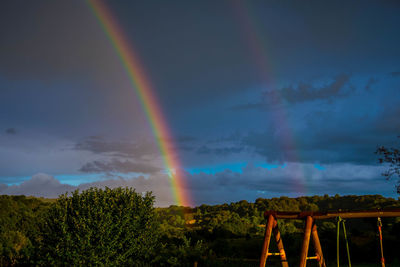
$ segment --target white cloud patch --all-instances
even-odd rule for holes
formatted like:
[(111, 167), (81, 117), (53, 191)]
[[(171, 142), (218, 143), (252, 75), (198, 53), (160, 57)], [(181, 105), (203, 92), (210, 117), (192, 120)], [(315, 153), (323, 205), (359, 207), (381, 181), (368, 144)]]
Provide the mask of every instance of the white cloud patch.
[(152, 191), (156, 198), (156, 206), (168, 206), (174, 202), (170, 189), (169, 178), (165, 175), (155, 175), (149, 178), (146, 178), (142, 176), (136, 178), (126, 179), (111, 179), (89, 183), (83, 183), (76, 186), (60, 183), (60, 181), (54, 177), (50, 175), (42, 173), (38, 173), (29, 180), (25, 181), (18, 185), (8, 186), (4, 184), (0, 184), (0, 194), (13, 195), (23, 195), (40, 197), (55, 198), (62, 194), (76, 190), (76, 189), (83, 190), (93, 187), (103, 188), (106, 187), (112, 188), (119, 187), (131, 187), (135, 188), (137, 192), (141, 192)]
[(74, 186), (69, 185), (65, 184), (62, 184), (56, 179), (52, 176), (43, 173), (39, 173), (35, 175), (29, 180), (25, 181), (18, 185), (6, 186), (3, 185), (3, 190), (0, 186), (0, 193), (10, 195), (22, 195), (42, 197), (55, 198), (61, 194), (65, 193), (65, 192), (74, 190)]

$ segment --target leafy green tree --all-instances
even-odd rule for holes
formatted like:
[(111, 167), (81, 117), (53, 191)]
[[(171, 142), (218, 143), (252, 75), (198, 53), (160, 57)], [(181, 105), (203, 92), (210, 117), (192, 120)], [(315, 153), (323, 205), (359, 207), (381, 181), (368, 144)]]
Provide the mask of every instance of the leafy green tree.
[(40, 265), (58, 265), (81, 266), (95, 265), (116, 266), (127, 265), (136, 266), (151, 262), (157, 243), (158, 236), (157, 231), (157, 226), (154, 219), (155, 215), (153, 206), (154, 198), (151, 193), (147, 193), (143, 196), (129, 188), (103, 189), (91, 188), (83, 192), (75, 191), (69, 198), (67, 194), (61, 196), (48, 211), (42, 229), (42, 240), (40, 246)]
[(42, 212), (46, 209), (48, 205), (40, 200), (35, 198), (28, 198), (24, 196), (12, 196), (2, 195), (0, 198), (0, 266), (7, 266), (27, 264), (30, 262), (33, 255), (34, 249), (33, 241), (37, 238), (37, 232), (38, 222), (40, 221)]
[(0, 231), (0, 254), (1, 252), (0, 262), (1, 266), (14, 265), (19, 261), (27, 254), (27, 250), (31, 245), (29, 240), (24, 234), (19, 231)]
[(377, 149), (375, 153), (379, 155), (380, 155), (379, 162), (382, 164), (387, 163), (389, 166), (388, 170), (381, 174), (389, 180), (391, 178), (396, 177), (397, 179), (397, 193), (400, 194), (400, 150), (399, 148), (395, 148), (393, 147), (389, 148), (382, 146)]

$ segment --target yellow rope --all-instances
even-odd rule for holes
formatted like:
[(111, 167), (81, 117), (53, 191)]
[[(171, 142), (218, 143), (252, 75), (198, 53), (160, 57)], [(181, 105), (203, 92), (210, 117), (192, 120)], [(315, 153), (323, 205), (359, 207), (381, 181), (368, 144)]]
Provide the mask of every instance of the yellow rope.
[(345, 225), (345, 220), (344, 220), (339, 216), (337, 219), (337, 267), (340, 267), (340, 261), (339, 254), (340, 256), (339, 249), (339, 245), (340, 227), (340, 223), (342, 223), (344, 235), (346, 243), (347, 254), (348, 260), (348, 266), (351, 267), (351, 263), (349, 247), (348, 242), (346, 230)]

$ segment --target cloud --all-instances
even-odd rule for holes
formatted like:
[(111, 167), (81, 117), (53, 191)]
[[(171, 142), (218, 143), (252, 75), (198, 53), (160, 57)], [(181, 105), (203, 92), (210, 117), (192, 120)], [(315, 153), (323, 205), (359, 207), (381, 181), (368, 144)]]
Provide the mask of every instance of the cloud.
[(14, 135), (17, 134), (17, 130), (14, 128), (9, 128), (5, 130), (5, 133), (10, 135)]
[[(249, 164), (244, 168), (242, 173), (226, 170), (211, 174), (202, 173), (194, 174), (185, 173), (186, 187), (177, 187), (176, 190), (192, 198), (195, 205), (223, 203), (242, 200), (254, 201), (258, 197), (270, 198), (284, 195), (293, 197), (306, 195), (341, 194), (354, 194), (358, 195), (367, 194), (380, 194), (388, 196), (396, 196), (394, 182), (387, 181), (380, 175), (385, 167), (353, 164), (323, 164), (324, 170), (317, 169), (313, 164), (288, 163), (284, 165), (270, 169), (259, 167)], [(103, 188), (107, 186), (111, 188), (120, 187), (133, 187), (138, 192), (152, 191), (156, 198), (156, 206), (167, 206), (175, 203), (172, 193), (170, 179), (166, 174), (158, 173), (146, 178), (142, 176), (128, 179), (109, 179), (101, 181), (81, 184), (77, 186), (62, 184), (55, 178), (46, 174), (36, 174), (29, 180), (17, 185), (10, 186), (0, 185), (0, 194), (19, 194), (49, 197), (56, 197), (60, 194), (78, 189), (83, 190), (93, 187)]]
[(300, 83), (295, 86), (284, 87), (278, 90), (268, 90), (263, 92), (261, 96), (261, 100), (256, 102), (250, 102), (243, 104), (235, 105), (230, 109), (235, 110), (240, 110), (263, 109), (282, 104), (282, 101), (289, 104), (293, 104), (306, 102), (320, 100), (331, 100), (338, 97), (342, 98), (351, 94), (356, 89), (349, 84), (350, 80), (350, 76), (347, 74), (340, 74), (335, 77), (328, 83), (322, 86), (316, 86), (310, 83)]
[(111, 141), (105, 140), (101, 137), (97, 136), (92, 136), (83, 140), (75, 145), (74, 149), (79, 150), (89, 151), (96, 154), (105, 154), (128, 158), (132, 158), (141, 159), (148, 157), (152, 158), (160, 153), (156, 144), (153, 142), (145, 142), (147, 141), (132, 143), (134, 142), (115, 141)]
[(60, 138), (56, 136), (45, 133), (32, 132), (29, 128), (23, 131), (18, 129), (17, 134), (0, 134), (0, 183), (9, 180), (7, 183), (14, 183), (11, 181), (13, 178), (15, 183), (20, 180), (16, 177), (28, 177), (33, 174), (42, 172), (49, 173), (76, 173), (79, 168), (86, 162), (104, 158), (102, 156), (94, 155), (87, 151), (80, 151), (69, 149), (75, 145), (75, 142), (66, 138)]
[(185, 135), (181, 135), (183, 136), (178, 136), (175, 140), (175, 142), (180, 143), (190, 143), (194, 142), (198, 140), (199, 139), (193, 136)]
[(52, 176), (43, 173), (39, 173), (35, 175), (29, 180), (25, 181), (18, 185), (7, 186), (0, 191), (1, 194), (14, 195), (23, 195), (41, 197), (55, 198), (62, 194), (66, 193), (67, 191), (71, 191), (75, 189), (75, 187), (70, 185), (62, 184), (56, 179)]
[[(135, 142), (123, 141), (111, 141), (99, 136), (90, 136), (75, 144), (72, 150), (81, 151), (87, 151), (103, 158), (101, 159), (96, 159), (85, 164), (80, 169), (81, 172), (107, 172), (105, 173), (116, 172), (126, 173), (135, 172), (148, 174), (158, 172), (163, 169), (163, 163), (159, 148), (158, 147), (154, 140), (143, 140)], [(191, 152), (199, 146), (196, 144), (197, 138), (190, 136), (180, 136), (173, 140), (161, 139), (170, 151), (173, 145), (173, 151)], [(170, 154), (170, 156), (176, 156), (177, 154)]]
[[(380, 130), (375, 128), (373, 124), (369, 125), (359, 125), (353, 126), (346, 123), (335, 125), (335, 121), (322, 127), (310, 127), (311, 131), (307, 129), (296, 132), (296, 136), (300, 136), (302, 138), (296, 138), (293, 132), (276, 132), (272, 131), (258, 132), (251, 132), (243, 138), (243, 144), (254, 151), (258, 154), (264, 156), (267, 161), (272, 162), (297, 162), (312, 163), (316, 162), (327, 163), (341, 163), (374, 164), (378, 161), (374, 152), (379, 144), (393, 143), (396, 135), (394, 132), (391, 136), (388, 132), (379, 134)], [(394, 120), (393, 129), (398, 123)], [(360, 131), (365, 132), (364, 136), (359, 134)], [(386, 125), (381, 126), (386, 128)]]
[(250, 103), (235, 105), (232, 108), (231, 106), (231, 110), (241, 111), (242, 110), (247, 110), (258, 109), (265, 108), (266, 104), (262, 102), (258, 102), (256, 103)]
[(112, 188), (121, 187), (130, 187), (134, 188), (138, 192), (147, 192), (151, 191), (156, 198), (156, 206), (168, 206), (174, 203), (174, 196), (172, 195), (172, 191), (170, 187), (170, 181), (169, 177), (165, 174), (158, 173), (150, 176), (146, 178), (142, 176), (131, 178), (107, 179), (107, 180), (90, 183), (81, 184), (76, 188), (83, 190), (93, 187), (103, 188), (106, 187)]
[[(42, 1), (34, 4), (28, 3), (22, 5), (12, 2), (5, 4), (0, 13), (0, 27), (4, 37), (0, 45), (0, 57), (1, 61), (0, 68), (3, 74), (27, 77), (39, 77), (43, 80), (56, 79), (61, 77), (65, 78), (72, 75), (93, 74), (94, 70), (105, 74), (117, 66), (116, 61), (104, 34), (98, 25), (93, 15), (84, 3), (73, 1), (66, 3), (54, 3), (50, 1)], [(73, 21), (68, 14), (74, 14)], [(25, 41), (21, 42), (22, 37)]]
[(162, 142), (171, 147), (173, 146), (174, 150), (177, 149), (181, 150), (182, 151), (191, 151), (195, 150), (196, 146), (196, 142), (197, 144), (199, 140), (197, 137), (189, 135), (180, 135), (173, 139), (163, 138), (162, 137)]
[[(345, 89), (350, 80), (350, 76), (346, 74), (340, 74), (334, 78), (332, 82), (320, 87), (316, 87), (309, 83), (302, 83), (298, 84), (296, 88), (292, 86), (286, 87), (279, 90), (278, 95), (286, 101), (291, 104), (302, 102), (311, 101), (322, 99), (330, 99), (334, 97), (342, 97), (346, 96), (355, 89), (350, 87), (349, 91)], [(268, 100), (270, 99), (274, 99), (274, 92), (268, 91), (264, 93), (264, 99)]]
[[(265, 119), (265, 129), (250, 131), (242, 137), (242, 145), (265, 157), (269, 162), (280, 161), (323, 162), (323, 163), (348, 162), (363, 164), (374, 164), (378, 161), (374, 152), (379, 145), (389, 145), (396, 141), (396, 137), (399, 133), (400, 125), (400, 108), (398, 104), (400, 94), (396, 84), (383, 84), (387, 90), (372, 90), (368, 92), (364, 88), (368, 79), (357, 78), (359, 89), (356, 93), (352, 94), (345, 98), (337, 99), (331, 106), (324, 103), (315, 103), (306, 106), (302, 105), (293, 106), (276, 111), (272, 110)], [(378, 79), (383, 83), (391, 79)], [(282, 111), (286, 116), (279, 116)]]
[(389, 74), (393, 77), (399, 77), (400, 75), (400, 71), (394, 71), (396, 72), (392, 72)]
[(89, 183), (83, 183), (77, 186), (74, 186), (60, 183), (56, 178), (50, 175), (41, 173), (35, 175), (30, 179), (18, 185), (6, 186), (8, 185), (0, 184), (0, 194), (13, 195), (23, 195), (40, 197), (55, 198), (64, 193), (75, 191), (76, 189), (83, 190), (93, 187), (103, 188), (106, 187), (112, 188), (119, 187), (131, 187), (135, 188), (137, 192), (143, 192), (152, 191), (156, 198), (156, 206), (167, 206), (173, 203), (173, 197), (171, 193), (169, 185), (170, 185), (168, 176), (164, 175), (155, 175), (148, 179), (142, 176), (129, 179), (111, 179)]
[(1, 193), (7, 189), (9, 187), (5, 184), (0, 183), (0, 193)]
[(383, 111), (377, 119), (373, 121), (372, 125), (375, 129), (376, 133), (381, 135), (388, 135), (395, 136), (399, 134), (400, 132), (400, 106), (396, 104), (394, 105), (386, 105)]
[(191, 186), (191, 191), (195, 195), (196, 203), (221, 203), (221, 199), (227, 202), (245, 199), (253, 201), (258, 197), (272, 197), (285, 195), (290, 196), (334, 194), (380, 194), (393, 196), (396, 194), (394, 184), (387, 181), (381, 177), (382, 167), (378, 166), (357, 165), (351, 164), (338, 164), (324, 165), (325, 170), (319, 170), (311, 164), (288, 163), (283, 167), (274, 168), (269, 170), (261, 167), (256, 167), (251, 164), (244, 168), (242, 173), (233, 172), (228, 170), (212, 175), (203, 173), (195, 174), (190, 178)]
[(140, 173), (153, 173), (157, 172), (162, 169), (151, 165), (147, 163), (133, 162), (128, 160), (122, 161), (117, 159), (113, 159), (113, 160), (109, 162), (99, 161), (95, 161), (87, 163), (81, 167), (80, 171), (88, 173), (113, 172), (129, 173), (133, 172)]
[(236, 154), (241, 152), (245, 149), (243, 146), (239, 147), (240, 146), (232, 147), (234, 146), (229, 147), (211, 148), (208, 146), (204, 145), (204, 146), (199, 147), (196, 152), (199, 154), (213, 154), (221, 156), (226, 156), (232, 154)]
[(368, 80), (368, 81), (365, 87), (365, 88), (367, 91), (371, 91), (372, 90), (372, 86), (376, 84), (378, 81), (378, 80), (372, 77)]

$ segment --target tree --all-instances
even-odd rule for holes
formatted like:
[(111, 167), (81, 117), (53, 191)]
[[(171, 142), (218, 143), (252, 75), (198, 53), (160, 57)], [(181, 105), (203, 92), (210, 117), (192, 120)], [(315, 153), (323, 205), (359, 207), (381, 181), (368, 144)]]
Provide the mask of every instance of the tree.
[(382, 164), (387, 163), (389, 166), (388, 170), (381, 174), (388, 180), (394, 177), (398, 178), (397, 179), (397, 193), (400, 194), (400, 150), (397, 148), (392, 148), (394, 147), (389, 148), (382, 146), (377, 149), (375, 153), (379, 155), (380, 155), (379, 162)]
[(60, 196), (47, 213), (42, 228), (42, 239), (39, 252), (40, 256), (40, 265), (58, 265), (83, 266), (94, 265), (117, 266), (125, 265), (134, 266), (141, 266), (152, 261), (158, 237), (157, 230), (157, 225), (154, 219), (155, 214), (153, 206), (154, 198), (151, 193), (147, 193), (143, 196), (128, 188), (104, 189), (91, 188), (83, 192), (76, 191), (69, 197), (65, 194)]
[(29, 263), (32, 259), (34, 248), (32, 243), (36, 238), (38, 233), (37, 228), (41, 219), (41, 215), (46, 209), (48, 205), (38, 199), (32, 198), (27, 198), (24, 196), (16, 196), (0, 195), (0, 266), (29, 265)]

